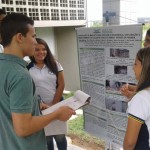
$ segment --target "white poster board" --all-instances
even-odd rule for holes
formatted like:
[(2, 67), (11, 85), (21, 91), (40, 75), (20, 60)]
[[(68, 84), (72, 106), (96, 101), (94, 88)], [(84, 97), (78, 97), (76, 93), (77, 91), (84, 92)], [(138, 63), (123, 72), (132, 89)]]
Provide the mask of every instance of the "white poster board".
[(85, 130), (90, 133), (98, 137), (105, 138), (110, 143), (116, 147), (116, 145), (121, 148), (122, 147), (127, 121), (127, 116), (126, 111), (127, 105), (125, 97), (122, 96), (119, 89), (123, 84), (128, 83), (135, 84), (136, 82), (133, 71), (132, 69), (137, 51), (141, 48), (142, 32), (142, 25), (128, 25), (126, 26), (111, 26), (99, 28), (81, 28), (77, 29), (78, 50), (79, 54), (79, 60), (80, 72), (81, 84), (82, 90), (91, 96), (91, 104), (85, 107), (84, 108)]

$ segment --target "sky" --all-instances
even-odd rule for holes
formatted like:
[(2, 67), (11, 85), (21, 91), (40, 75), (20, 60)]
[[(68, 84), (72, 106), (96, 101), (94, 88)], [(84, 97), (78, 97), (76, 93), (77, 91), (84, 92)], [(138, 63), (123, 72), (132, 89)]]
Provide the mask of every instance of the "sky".
[[(88, 21), (95, 21), (102, 20), (102, 1), (104, 0), (87, 0), (87, 15)], [(137, 16), (140, 17), (150, 17), (150, 11), (149, 13), (150, 7), (149, 9), (150, 5), (150, 0), (136, 0), (137, 8)]]
[(150, 0), (137, 0), (137, 16), (140, 17), (150, 17), (149, 8), (150, 10)]

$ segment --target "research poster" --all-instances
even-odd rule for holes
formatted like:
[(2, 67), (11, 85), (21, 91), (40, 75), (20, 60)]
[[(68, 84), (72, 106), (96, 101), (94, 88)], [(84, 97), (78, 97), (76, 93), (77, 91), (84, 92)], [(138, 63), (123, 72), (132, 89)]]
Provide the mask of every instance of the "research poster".
[(79, 57), (79, 62), (81, 85), (81, 89), (86, 93), (90, 95), (92, 99), (90, 105), (84, 107), (84, 116), (85, 122), (84, 127), (87, 132), (98, 137), (103, 138), (107, 141), (106, 148), (112, 150), (114, 146), (114, 148), (119, 150), (122, 148), (127, 122), (127, 116), (126, 112), (127, 106), (127, 99), (121, 95), (120, 90), (121, 86), (127, 83), (132, 84), (136, 84), (134, 73), (132, 69), (137, 51), (141, 48), (142, 34), (142, 25), (128, 25), (124, 26), (112, 26), (97, 28), (78, 28), (77, 31), (78, 51)]

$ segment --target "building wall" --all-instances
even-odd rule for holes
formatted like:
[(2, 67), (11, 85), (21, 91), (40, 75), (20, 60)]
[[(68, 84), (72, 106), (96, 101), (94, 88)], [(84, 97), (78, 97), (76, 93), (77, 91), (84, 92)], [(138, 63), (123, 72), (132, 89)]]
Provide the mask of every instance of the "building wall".
[(0, 0), (0, 8), (1, 8), (6, 11), (7, 14), (9, 14), (13, 12), (17, 12), (25, 14), (30, 17), (35, 21), (35, 26), (38, 27), (44, 27), (65, 26), (83, 25), (86, 21), (86, 0)]
[(37, 37), (42, 38), (47, 42), (49, 46), (52, 53), (57, 57), (57, 48), (55, 42), (56, 44), (54, 32), (54, 28), (52, 27), (37, 27), (36, 29), (36, 33)]
[(56, 42), (57, 44), (57, 48), (58, 58), (64, 69), (65, 79), (65, 89), (68, 90), (74, 91), (75, 90), (80, 89), (80, 82), (79, 73), (78, 56), (77, 43), (75, 27), (58, 27), (60, 28), (55, 28), (55, 36), (57, 40)]

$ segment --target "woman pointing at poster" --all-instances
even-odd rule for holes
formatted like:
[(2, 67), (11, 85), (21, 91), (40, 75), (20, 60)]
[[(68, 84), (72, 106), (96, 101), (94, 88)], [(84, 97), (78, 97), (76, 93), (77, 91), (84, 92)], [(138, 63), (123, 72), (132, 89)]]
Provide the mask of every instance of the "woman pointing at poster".
[[(135, 85), (125, 84), (126, 85), (122, 86), (120, 90), (122, 94), (123, 95), (129, 99), (133, 97), (136, 92), (136, 86)], [(150, 29), (148, 29), (146, 33), (146, 34), (144, 41), (144, 45), (143, 43), (144, 47), (150, 47)]]

